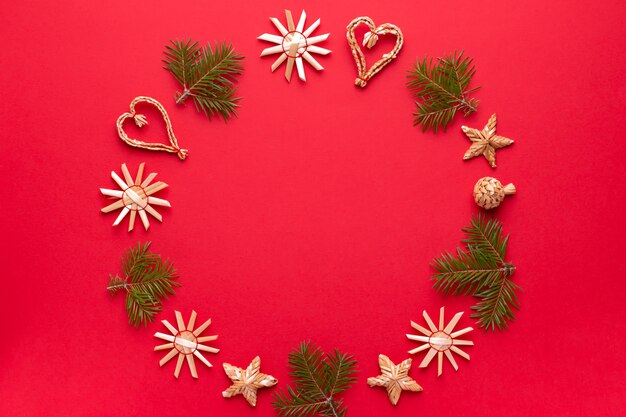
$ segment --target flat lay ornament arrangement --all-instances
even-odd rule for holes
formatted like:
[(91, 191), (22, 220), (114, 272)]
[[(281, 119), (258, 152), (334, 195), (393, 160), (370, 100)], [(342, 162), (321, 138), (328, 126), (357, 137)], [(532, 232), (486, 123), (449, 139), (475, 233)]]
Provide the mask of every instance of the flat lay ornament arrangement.
[[(464, 245), (433, 260), (433, 288), (445, 294), (471, 295), (479, 299), (471, 316), (484, 331), (504, 330), (515, 317), (512, 310), (519, 309), (516, 292), (520, 288), (510, 279), (517, 268), (506, 258), (509, 235), (504, 236), (502, 224), (496, 219), (487, 219), (478, 213), (463, 230), (465, 234)], [(163, 65), (181, 87), (175, 97), (176, 104), (183, 104), (188, 98), (207, 118), (218, 117), (225, 121), (236, 115), (240, 98), (236, 94), (236, 80), (243, 70), (243, 57), (227, 42), (202, 45), (197, 41), (189, 40), (173, 40), (165, 47)], [(326, 353), (310, 342), (302, 342), (287, 356), (293, 383), (284, 390), (276, 390), (272, 404), (279, 417), (295, 417), (319, 415), (345, 416), (347, 410), (340, 395), (356, 382), (357, 362), (351, 354), (335, 349)], [(422, 132), (444, 130), (459, 112), (467, 116), (477, 110), (479, 101), (470, 95), (480, 87), (470, 85), (476, 71), (472, 58), (456, 51), (438, 58), (426, 57), (417, 60), (407, 74), (407, 86), (416, 99), (413, 124), (421, 126)], [(121, 274), (110, 275), (107, 290), (110, 294), (125, 293), (125, 307), (129, 323), (136, 327), (150, 323), (163, 308), (163, 303), (182, 285), (172, 263), (150, 250), (151, 241), (127, 249), (122, 258)], [(277, 18), (269, 18), (279, 34), (264, 33), (257, 39), (274, 44), (262, 50), (261, 56), (279, 55), (270, 67), (273, 72), (285, 62), (285, 79), (290, 82), (295, 65), (299, 80), (306, 81), (304, 60), (318, 71), (325, 69), (311, 54), (328, 55), (331, 51), (317, 45), (329, 39), (330, 33), (312, 36), (321, 23), (319, 18), (306, 28), (307, 15), (303, 9), (296, 25), (290, 10), (285, 10), (285, 25)], [(356, 86), (362, 88), (397, 57), (404, 44), (404, 36), (399, 27), (391, 23), (376, 25), (370, 17), (362, 16), (352, 20), (346, 27), (346, 38), (357, 68)], [(169, 115), (162, 104), (149, 96), (139, 96), (131, 101), (129, 110), (118, 117), (116, 125), (119, 138), (132, 147), (176, 154), (181, 161), (186, 159), (188, 151), (179, 146)], [(153, 206), (171, 207), (169, 201), (153, 196), (169, 185), (155, 180), (156, 172), (144, 177), (145, 163), (141, 162), (134, 177), (125, 164), (121, 165), (121, 176), (111, 170), (111, 177), (120, 189), (100, 188), (101, 195), (117, 200), (100, 210), (105, 213), (121, 210), (113, 224), (117, 226), (129, 215), (128, 232), (132, 231), (138, 214), (145, 229), (150, 227), (148, 214), (160, 221), (163, 217)], [(441, 306), (436, 324), (425, 310), (422, 315), (426, 326), (410, 320), (410, 324), (419, 334), (406, 334), (407, 339), (420, 344), (407, 352), (412, 355), (425, 352), (418, 368), (427, 368), (437, 356), (437, 376), (443, 375), (444, 356), (456, 372), (459, 367), (454, 355), (470, 360), (470, 356), (461, 347), (474, 345), (473, 341), (458, 338), (474, 330), (471, 326), (455, 330), (464, 313), (459, 311), (446, 323), (445, 308)], [(161, 368), (176, 357), (174, 376), (178, 379), (185, 361), (193, 378), (198, 378), (196, 359), (208, 367), (213, 367), (204, 354), (217, 354), (220, 350), (205, 343), (217, 340), (217, 335), (202, 336), (211, 323), (211, 318), (195, 328), (197, 314), (194, 310), (186, 324), (180, 311), (175, 311), (176, 327), (165, 320), (160, 321), (170, 333), (156, 332), (153, 336), (165, 342), (154, 347), (154, 351), (168, 351), (159, 361)], [(279, 381), (271, 375), (261, 372), (261, 358), (256, 355), (245, 369), (225, 362), (221, 365), (231, 385), (222, 392), (224, 399), (242, 395), (251, 407), (257, 406), (257, 389), (274, 387)], [(368, 386), (385, 388), (391, 404), (396, 406), (403, 391), (418, 392), (424, 390), (410, 375), (412, 357), (395, 364), (387, 355), (379, 354), (380, 375), (367, 378)], [(483, 130), (462, 126), (461, 130), (471, 142), (463, 160), (483, 155), (492, 168), (496, 168), (496, 150), (511, 145), (513, 140), (496, 134), (496, 114), (492, 114)], [(140, 128), (148, 123), (146, 116), (137, 112), (136, 107), (142, 104), (155, 106), (165, 123), (169, 143), (146, 142), (130, 137), (123, 128), (129, 118)], [(506, 196), (517, 192), (513, 184), (504, 185), (495, 177), (482, 177), (474, 184), (473, 197), (476, 204), (483, 210), (497, 209)], [(373, 49), (381, 36), (395, 36), (395, 45), (368, 67), (362, 48)], [(367, 30), (361, 39), (357, 39), (356, 30), (363, 24)]]

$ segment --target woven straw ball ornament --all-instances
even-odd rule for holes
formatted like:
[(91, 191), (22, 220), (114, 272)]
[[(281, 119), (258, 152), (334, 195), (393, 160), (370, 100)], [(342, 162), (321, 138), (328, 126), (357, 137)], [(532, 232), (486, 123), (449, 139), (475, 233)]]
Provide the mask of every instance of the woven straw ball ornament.
[(484, 177), (479, 179), (475, 186), (473, 191), (474, 199), (477, 205), (487, 210), (498, 207), (504, 199), (506, 195), (515, 194), (516, 190), (515, 186), (511, 183), (505, 186), (497, 179), (492, 177)]

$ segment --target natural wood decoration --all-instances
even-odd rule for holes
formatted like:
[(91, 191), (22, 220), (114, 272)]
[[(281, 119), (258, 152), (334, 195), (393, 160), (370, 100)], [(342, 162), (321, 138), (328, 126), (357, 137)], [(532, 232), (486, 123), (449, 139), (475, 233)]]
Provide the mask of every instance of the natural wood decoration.
[[(119, 136), (126, 143), (131, 146), (150, 150), (163, 151), (176, 154), (183, 161), (187, 156), (188, 150), (179, 148), (176, 136), (175, 137), (170, 119), (164, 107), (156, 100), (150, 97), (140, 96), (134, 99), (130, 104), (130, 111), (119, 116), (116, 124)], [(143, 102), (154, 105), (160, 112), (164, 120), (168, 136), (171, 146), (161, 143), (148, 143), (131, 138), (127, 135), (123, 128), (124, 122), (128, 119), (133, 119), (138, 128), (149, 123), (145, 116), (136, 112), (135, 107), (137, 104)]]
[(271, 387), (277, 384), (278, 380), (272, 376), (260, 372), (261, 361), (259, 356), (256, 356), (245, 370), (227, 363), (223, 363), (224, 371), (233, 383), (229, 388), (222, 392), (223, 397), (228, 398), (241, 394), (248, 402), (252, 407), (256, 406), (257, 398), (257, 389), (265, 387)]
[(154, 197), (151, 195), (167, 187), (166, 183), (159, 181), (151, 184), (157, 174), (151, 172), (142, 182), (145, 163), (141, 162), (136, 176), (133, 180), (125, 163), (122, 164), (121, 169), (124, 177), (124, 181), (115, 171), (111, 171), (111, 176), (120, 188), (120, 190), (114, 190), (102, 188), (99, 190), (103, 195), (118, 199), (117, 201), (101, 209), (104, 214), (115, 210), (122, 209), (120, 213), (113, 224), (113, 226), (118, 226), (128, 213), (130, 213), (129, 227), (127, 231), (132, 231), (134, 226), (136, 215), (138, 212), (145, 229), (148, 230), (150, 225), (146, 212), (150, 214), (161, 222), (163, 217), (151, 205), (159, 206), (171, 207), (170, 203), (166, 200)]
[(495, 178), (491, 177), (484, 177), (479, 179), (474, 188), (473, 194), (476, 204), (481, 207), (488, 210), (499, 206), (505, 197), (507, 195), (516, 194), (516, 187), (511, 183), (505, 186), (503, 186), (501, 182)]
[[(366, 86), (367, 82), (393, 60), (399, 53), (403, 45), (403, 35), (400, 28), (390, 23), (385, 23), (377, 27), (371, 18), (367, 17), (357, 17), (347, 25), (347, 39), (357, 66), (358, 76), (355, 80), (355, 85), (362, 87)], [(365, 35), (362, 44), (370, 50), (377, 42), (380, 35), (385, 35), (390, 34), (396, 36), (396, 43), (391, 51), (382, 55), (382, 58), (375, 63), (368, 69), (365, 57), (360, 47), (355, 35), (355, 28), (361, 24), (365, 24), (370, 30)]]
[(313, 57), (311, 53), (326, 55), (332, 51), (330, 50), (316, 46), (317, 43), (325, 41), (329, 37), (329, 33), (321, 35), (310, 37), (313, 31), (320, 25), (321, 19), (318, 19), (304, 31), (306, 16), (304, 9), (296, 26), (294, 23), (293, 18), (290, 10), (285, 10), (287, 26), (287, 28), (275, 17), (269, 18), (280, 33), (280, 36), (272, 34), (264, 33), (257, 38), (277, 45), (264, 49), (260, 55), (263, 56), (274, 54), (281, 54), (271, 66), (272, 72), (278, 68), (285, 60), (287, 61), (285, 75), (287, 81), (290, 81), (295, 62), (299, 78), (303, 81), (307, 81), (304, 70), (303, 58), (318, 71), (325, 69)]
[(166, 320), (162, 320), (162, 322), (172, 335), (156, 332), (154, 336), (170, 343), (155, 346), (154, 351), (171, 349), (167, 355), (162, 358), (159, 363), (161, 367), (178, 354), (174, 375), (177, 379), (185, 358), (186, 358), (193, 378), (198, 378), (197, 371), (194, 360), (194, 356), (208, 367), (212, 367), (212, 365), (200, 352), (218, 353), (219, 349), (203, 345), (202, 343), (216, 340), (218, 335), (204, 336), (199, 335), (212, 323), (210, 318), (200, 326), (194, 330), (196, 316), (196, 312), (192, 311), (191, 316), (187, 325), (184, 324), (183, 317), (179, 311), (175, 311), (178, 329), (173, 326)]
[(473, 328), (469, 327), (453, 332), (454, 328), (463, 314), (463, 312), (458, 312), (446, 326), (444, 323), (444, 307), (440, 307), (439, 326), (435, 325), (425, 310), (423, 316), (429, 328), (429, 330), (412, 321), (410, 325), (424, 335), (405, 334), (408, 339), (425, 343), (422, 345), (409, 351), (411, 355), (429, 349), (419, 367), (423, 368), (427, 367), (436, 354), (438, 358), (438, 376), (442, 375), (443, 365), (443, 358), (444, 354), (456, 371), (458, 366), (452, 354), (452, 351), (468, 360), (471, 357), (457, 346), (467, 345), (474, 346), (472, 341), (456, 339), (456, 338), (473, 330)]
[(418, 392), (424, 389), (414, 380), (407, 375), (411, 367), (412, 359), (407, 359), (396, 365), (385, 355), (379, 354), (379, 366), (381, 370), (381, 375), (368, 378), (367, 382), (370, 387), (381, 386), (386, 388), (390, 401), (395, 406), (398, 402), (401, 394), (403, 390)]
[(485, 127), (481, 130), (470, 128), (466, 126), (462, 126), (462, 130), (472, 142), (472, 144), (463, 157), (464, 161), (483, 154), (488, 161), (493, 169), (496, 167), (496, 150), (510, 145), (514, 143), (514, 141), (505, 137), (496, 135), (496, 114), (494, 113), (490, 118)]

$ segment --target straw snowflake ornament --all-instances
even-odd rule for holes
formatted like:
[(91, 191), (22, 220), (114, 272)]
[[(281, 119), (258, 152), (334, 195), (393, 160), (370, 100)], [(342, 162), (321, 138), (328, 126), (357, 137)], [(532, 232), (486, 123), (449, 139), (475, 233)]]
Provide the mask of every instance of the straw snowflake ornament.
[(194, 330), (195, 320), (197, 315), (195, 311), (192, 311), (191, 316), (186, 326), (180, 311), (175, 311), (178, 329), (173, 326), (166, 320), (162, 320), (162, 322), (172, 335), (159, 332), (155, 333), (154, 336), (170, 343), (159, 345), (154, 348), (155, 351), (170, 349), (169, 353), (160, 360), (159, 365), (163, 366), (175, 356), (178, 355), (174, 376), (178, 378), (185, 358), (186, 358), (193, 378), (198, 378), (197, 370), (195, 365), (194, 356), (208, 367), (212, 367), (212, 365), (200, 352), (218, 353), (219, 349), (203, 345), (203, 342), (213, 341), (217, 339), (218, 335), (204, 336), (199, 335), (212, 323), (210, 318), (200, 326)]
[(269, 18), (280, 33), (279, 35), (264, 33), (257, 38), (277, 45), (262, 50), (261, 56), (276, 54), (281, 54), (272, 65), (270, 70), (275, 71), (283, 62), (287, 61), (285, 75), (287, 81), (290, 81), (294, 64), (295, 63), (299, 77), (302, 81), (306, 81), (303, 59), (319, 71), (324, 69), (311, 54), (313, 53), (323, 55), (329, 54), (331, 50), (319, 47), (314, 44), (327, 40), (329, 33), (321, 35), (310, 37), (313, 31), (320, 25), (321, 19), (317, 19), (314, 23), (305, 30), (304, 29), (306, 17), (306, 12), (303, 10), (297, 25), (294, 25), (293, 17), (290, 10), (285, 10), (287, 26), (287, 28), (275, 17)]
[(464, 312), (458, 312), (446, 326), (444, 319), (444, 307), (440, 308), (439, 326), (436, 326), (425, 310), (423, 316), (429, 328), (429, 330), (412, 321), (410, 325), (424, 335), (405, 334), (408, 339), (425, 343), (422, 345), (409, 351), (410, 354), (414, 354), (424, 350), (430, 349), (419, 366), (421, 369), (427, 367), (436, 355), (438, 359), (438, 376), (442, 375), (443, 365), (443, 358), (444, 354), (455, 369), (458, 370), (458, 366), (451, 352), (453, 352), (469, 360), (471, 357), (457, 346), (463, 345), (473, 345), (472, 341), (456, 339), (456, 338), (473, 330), (473, 328), (469, 327), (453, 332), (453, 331)]
[(149, 213), (158, 220), (162, 222), (162, 216), (151, 205), (171, 207), (170, 203), (166, 200), (154, 197), (151, 195), (167, 187), (166, 183), (159, 181), (152, 183), (157, 174), (151, 173), (142, 181), (145, 163), (140, 164), (137, 174), (133, 180), (125, 163), (121, 167), (124, 178), (123, 180), (115, 171), (111, 171), (111, 176), (120, 188), (120, 190), (114, 190), (102, 188), (99, 190), (103, 195), (118, 199), (117, 201), (101, 209), (104, 214), (115, 210), (122, 209), (120, 213), (113, 224), (113, 226), (119, 225), (129, 212), (130, 214), (129, 226), (128, 231), (132, 231), (137, 213), (138, 212), (145, 229), (148, 230), (150, 225), (146, 212)]

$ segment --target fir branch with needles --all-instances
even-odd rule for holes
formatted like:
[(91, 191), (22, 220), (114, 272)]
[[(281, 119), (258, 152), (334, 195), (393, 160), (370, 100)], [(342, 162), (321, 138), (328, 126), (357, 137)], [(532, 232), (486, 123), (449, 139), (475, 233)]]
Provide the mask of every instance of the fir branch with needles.
[(147, 242), (143, 245), (139, 242), (136, 247), (127, 249), (122, 260), (122, 277), (111, 275), (107, 289), (112, 296), (121, 291), (126, 291), (125, 308), (131, 324), (137, 327), (141, 324), (145, 325), (154, 320), (155, 315), (162, 309), (161, 300), (175, 294), (174, 287), (179, 287), (180, 283), (176, 281), (178, 275), (171, 262), (162, 260), (161, 256), (150, 252), (149, 250), (151, 242)]
[(445, 131), (447, 126), (452, 120), (458, 111), (462, 111), (466, 116), (476, 111), (479, 101), (468, 96), (481, 87), (468, 88), (471, 80), (475, 73), (475, 69), (472, 58), (464, 57), (462, 50), (460, 53), (455, 52), (442, 58), (433, 59), (428, 57), (417, 61), (409, 72), (407, 86), (417, 100), (417, 108), (414, 113), (414, 125), (421, 125), (422, 131), (432, 129), (436, 134), (440, 127)]
[(470, 225), (462, 229), (467, 237), (462, 241), (466, 246), (466, 250), (457, 247), (456, 254), (446, 252), (439, 258), (434, 259), (433, 268), (438, 272), (432, 277), (436, 281), (433, 288), (445, 294), (456, 294), (473, 295), (481, 300), (471, 308), (477, 312), (470, 317), (477, 318), (480, 327), (492, 330), (502, 330), (507, 328), (510, 321), (515, 318), (513, 309), (519, 310), (519, 304), (516, 291), (522, 289), (510, 280), (515, 271), (516, 267), (505, 260), (509, 236), (504, 237), (502, 233), (502, 223), (495, 219), (487, 220), (479, 214), (476, 218), (472, 218)]
[(170, 72), (183, 88), (182, 92), (177, 92), (176, 99), (177, 104), (184, 103), (187, 98), (191, 98), (197, 110), (202, 112), (210, 119), (214, 116), (221, 117), (226, 122), (232, 115), (236, 116), (236, 110), (240, 97), (235, 97), (236, 89), (234, 83), (237, 77), (243, 70), (242, 61), (244, 57), (235, 52), (232, 45), (217, 42), (213, 48), (210, 43), (205, 46), (201, 47), (198, 42), (190, 39), (185, 41), (177, 41), (171, 40), (171, 45), (167, 45), (165, 51), (164, 68)]
[(341, 393), (348, 389), (356, 380), (355, 375), (357, 362), (352, 356), (341, 352), (336, 349), (327, 355), (318, 347), (313, 345), (309, 342), (302, 342), (297, 348), (289, 354), (290, 374), (295, 381), (295, 388), (288, 386), (286, 391), (275, 394), (273, 405), (278, 412), (279, 417), (310, 417), (316, 415), (339, 417), (345, 416), (347, 410), (343, 404), (343, 400), (336, 398), (337, 394)]

